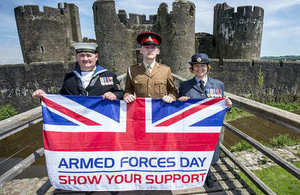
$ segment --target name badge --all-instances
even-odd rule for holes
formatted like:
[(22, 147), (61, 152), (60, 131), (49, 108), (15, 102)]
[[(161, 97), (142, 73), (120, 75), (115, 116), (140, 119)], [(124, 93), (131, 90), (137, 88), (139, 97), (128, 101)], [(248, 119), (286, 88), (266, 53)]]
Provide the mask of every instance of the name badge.
[(101, 85), (105, 86), (109, 85), (113, 85), (113, 77), (101, 77), (99, 78)]

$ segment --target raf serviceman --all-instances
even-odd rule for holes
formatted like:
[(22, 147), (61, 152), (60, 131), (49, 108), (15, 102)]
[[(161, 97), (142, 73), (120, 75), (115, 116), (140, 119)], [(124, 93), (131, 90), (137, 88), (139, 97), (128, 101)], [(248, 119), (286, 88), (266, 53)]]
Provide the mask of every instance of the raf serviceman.
[[(76, 65), (75, 70), (71, 72), (66, 74), (63, 83), (63, 85), (59, 93), (63, 95), (72, 95), (95, 96), (103, 96), (103, 100), (104, 99), (114, 100), (123, 98), (123, 93), (120, 89), (119, 81), (117, 79), (116, 75), (98, 64), (97, 63), (98, 58), (97, 47), (97, 43), (80, 43), (82, 42), (73, 44), (76, 52)], [(32, 98), (41, 98), (45, 93), (43, 90), (39, 89), (33, 93)]]
[(128, 68), (125, 88), (124, 97), (125, 102), (129, 103), (133, 101), (138, 97), (162, 98), (164, 102), (170, 103), (176, 100), (177, 91), (174, 83), (170, 68), (168, 66), (160, 64), (156, 62), (156, 57), (160, 52), (159, 46), (161, 42), (161, 38), (159, 34), (151, 32), (143, 32), (137, 36), (137, 42), (142, 46), (140, 52), (143, 56), (143, 63), (131, 66)]
[[(191, 65), (190, 70), (195, 76), (195, 77), (187, 81), (181, 83), (179, 90), (179, 96), (178, 101), (186, 101), (191, 98), (198, 98), (203, 99), (201, 98), (216, 97), (224, 97), (224, 83), (216, 79), (207, 76), (211, 68), (208, 56), (204, 53), (199, 53), (192, 56), (190, 64)], [(219, 158), (220, 149), (219, 148), (220, 141), (222, 140), (223, 132), (221, 132), (212, 161), (211, 165), (216, 164)], [(214, 183), (213, 182), (210, 171), (206, 179), (206, 184), (208, 187), (212, 187)], [(233, 105), (230, 99), (226, 97), (225, 100), (225, 105), (230, 108)]]

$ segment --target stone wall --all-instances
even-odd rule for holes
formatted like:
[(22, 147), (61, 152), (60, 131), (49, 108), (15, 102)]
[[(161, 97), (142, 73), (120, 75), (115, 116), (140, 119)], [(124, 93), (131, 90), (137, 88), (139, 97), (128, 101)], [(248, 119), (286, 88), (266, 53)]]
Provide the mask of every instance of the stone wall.
[(39, 10), (39, 6), (35, 5), (31, 5), (19, 6), (14, 9), (17, 27), (24, 61), (26, 63), (59, 60), (68, 61), (72, 59), (73, 55), (72, 50), (70, 47), (73, 41), (82, 41), (78, 7), (73, 4), (69, 4), (65, 3), (63, 8), (59, 3), (58, 8), (46, 7), (43, 8), (43, 12)]
[[(300, 101), (300, 62), (290, 62), (268, 61), (256, 60), (228, 59), (221, 61), (217, 59), (212, 59), (211, 61), (212, 69), (211, 76), (225, 82), (225, 90), (229, 92), (247, 97), (253, 95), (260, 95), (265, 99), (278, 101), (282, 100), (295, 101)], [(0, 104), (4, 105), (9, 103), (16, 107), (19, 112), (24, 111), (37, 105), (39, 105), (39, 100), (35, 101), (30, 97), (33, 91), (40, 88), (43, 89), (49, 93), (54, 93), (60, 89), (65, 73), (73, 69), (74, 62), (70, 62), (65, 64), (62, 62), (41, 62), (41, 63), (6, 65), (0, 65)], [(263, 78), (261, 84), (258, 83), (259, 77)], [(186, 78), (192, 75), (187, 73), (184, 77)], [(261, 77), (259, 73), (261, 69)]]
[(234, 59), (225, 59), (221, 61), (217, 59), (212, 59), (212, 71), (211, 76), (224, 81), (226, 91), (249, 98), (251, 95), (261, 100), (276, 101), (300, 101), (300, 62), (288, 61), (283, 62), (279, 61), (273, 61)]
[(59, 90), (61, 86), (65, 73), (73, 69), (73, 63), (69, 63), (65, 64), (62, 62), (43, 62), (39, 63), (24, 64), (8, 65), (0, 65), (0, 105), (12, 104), (16, 108), (18, 112), (22, 112), (39, 105), (39, 100), (33, 100), (31, 97), (32, 93), (37, 89), (42, 89), (49, 93), (53, 93)]
[(217, 58), (216, 51), (216, 42), (214, 36), (211, 34), (203, 32), (199, 33), (196, 33), (195, 36), (195, 49), (196, 53), (206, 53), (209, 57), (213, 58)]
[(221, 4), (217, 4), (214, 8), (214, 19), (213, 34), (216, 40), (217, 50), (217, 57), (224, 59), (260, 59), (261, 43), (263, 27), (264, 10), (259, 7), (245, 6), (237, 7), (237, 11), (235, 12), (234, 8), (229, 6), (225, 3)]

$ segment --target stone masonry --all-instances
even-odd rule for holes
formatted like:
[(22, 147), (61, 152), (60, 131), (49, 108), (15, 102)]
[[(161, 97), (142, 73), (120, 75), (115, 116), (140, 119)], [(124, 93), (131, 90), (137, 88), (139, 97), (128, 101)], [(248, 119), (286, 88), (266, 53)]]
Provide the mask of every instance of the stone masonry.
[(69, 4), (65, 3), (63, 8), (61, 4), (58, 4), (58, 8), (44, 7), (42, 13), (37, 5), (20, 6), (15, 8), (15, 15), (18, 31), (23, 57), (25, 63), (49, 61), (57, 61), (61, 60), (66, 61), (70, 61), (74, 55), (70, 46), (71, 46), (72, 42), (82, 41), (79, 17), (79, 11), (77, 6), (73, 4)]
[(223, 59), (259, 59), (260, 57), (261, 43), (263, 27), (264, 10), (262, 8), (254, 6), (247, 6), (237, 7), (237, 12), (235, 12), (234, 8), (229, 6), (225, 3), (221, 4), (217, 4), (214, 8), (214, 21), (213, 34), (215, 38), (216, 43), (216, 47), (217, 57)]

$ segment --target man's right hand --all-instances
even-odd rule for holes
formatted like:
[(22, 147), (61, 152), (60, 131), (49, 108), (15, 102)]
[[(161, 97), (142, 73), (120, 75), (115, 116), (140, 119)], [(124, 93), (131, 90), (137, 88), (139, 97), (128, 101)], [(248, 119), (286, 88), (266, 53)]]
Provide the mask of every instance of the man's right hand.
[(184, 102), (190, 99), (190, 97), (186, 96), (180, 96), (182, 97), (178, 98), (179, 101)]
[(36, 98), (41, 98), (42, 96), (46, 94), (43, 90), (39, 89), (35, 91), (34, 91), (32, 95), (33, 98), (38, 99)]
[(135, 101), (136, 97), (134, 95), (130, 94), (127, 95), (123, 98), (126, 103), (129, 103)]

